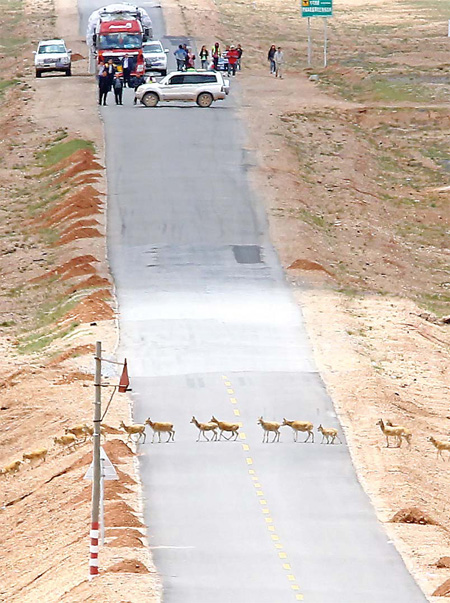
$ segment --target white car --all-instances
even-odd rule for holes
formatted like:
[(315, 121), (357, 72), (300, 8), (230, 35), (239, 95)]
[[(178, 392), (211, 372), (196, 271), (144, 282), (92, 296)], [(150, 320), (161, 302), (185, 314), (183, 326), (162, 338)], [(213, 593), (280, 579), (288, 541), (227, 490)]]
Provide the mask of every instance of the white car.
[(161, 42), (156, 40), (143, 43), (143, 52), (146, 71), (156, 71), (165, 76), (167, 73), (167, 55), (169, 50), (164, 48)]
[(64, 40), (60, 39), (55, 39), (51, 40), (40, 41), (38, 45), (37, 51), (34, 51), (35, 57), (35, 65), (36, 77), (39, 78), (43, 72), (59, 71), (64, 72), (66, 76), (71, 76), (71, 55), (72, 51), (67, 49)]
[(201, 107), (209, 107), (213, 101), (219, 100), (223, 100), (229, 92), (229, 80), (224, 78), (221, 73), (214, 71), (199, 71), (189, 70), (184, 72), (173, 72), (168, 75), (159, 82), (149, 82), (138, 87), (135, 94), (137, 100), (148, 107), (154, 107), (161, 101), (194, 101)]

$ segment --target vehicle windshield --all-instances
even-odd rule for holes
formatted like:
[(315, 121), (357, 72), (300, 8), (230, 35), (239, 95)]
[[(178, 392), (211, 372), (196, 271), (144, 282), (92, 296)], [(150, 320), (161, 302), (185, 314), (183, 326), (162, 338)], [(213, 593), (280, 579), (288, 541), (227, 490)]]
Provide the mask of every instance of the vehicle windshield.
[(38, 54), (57, 54), (66, 53), (66, 49), (65, 49), (64, 45), (58, 44), (53, 44), (51, 45), (46, 45), (40, 46), (38, 50)]
[(143, 51), (146, 53), (159, 53), (163, 52), (162, 46), (158, 43), (149, 43), (143, 45)]
[(140, 48), (142, 45), (142, 34), (138, 33), (134, 34), (128, 33), (112, 33), (99, 36), (98, 47), (100, 50), (123, 49), (131, 49)]

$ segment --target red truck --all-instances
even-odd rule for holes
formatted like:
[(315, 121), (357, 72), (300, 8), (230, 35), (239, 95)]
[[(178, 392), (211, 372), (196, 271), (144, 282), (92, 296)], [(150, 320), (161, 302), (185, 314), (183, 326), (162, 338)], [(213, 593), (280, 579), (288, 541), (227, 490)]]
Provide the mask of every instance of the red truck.
[(120, 64), (126, 53), (132, 61), (132, 68), (131, 75), (139, 77), (143, 76), (145, 72), (145, 66), (142, 46), (144, 34), (141, 22), (137, 19), (129, 20), (101, 20), (99, 24), (95, 35), (94, 42), (97, 53), (97, 58), (98, 64), (102, 59), (105, 63), (111, 58), (116, 65)]

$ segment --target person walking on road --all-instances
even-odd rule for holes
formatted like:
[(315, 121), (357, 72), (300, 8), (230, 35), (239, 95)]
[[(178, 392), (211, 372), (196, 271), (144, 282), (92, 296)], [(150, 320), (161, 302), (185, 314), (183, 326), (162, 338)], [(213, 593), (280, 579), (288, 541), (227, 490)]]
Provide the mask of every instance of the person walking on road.
[(211, 53), (213, 64), (215, 70), (218, 70), (218, 62), (221, 55), (221, 52), (219, 42), (216, 42), (213, 47)]
[(186, 56), (187, 54), (185, 50), (181, 44), (180, 44), (178, 48), (174, 53), (177, 63), (177, 70), (182, 72), (185, 68)]
[(111, 88), (106, 68), (104, 68), (98, 78), (99, 94), (99, 105), (106, 105), (107, 95)]
[(124, 81), (123, 81), (120, 73), (116, 73), (115, 79), (113, 84), (113, 88), (114, 92), (116, 105), (123, 105), (122, 101), (123, 89)]
[(240, 72), (241, 68), (241, 62), (243, 51), (241, 44), (238, 44), (236, 49), (238, 54), (237, 68)]
[(276, 52), (276, 46), (272, 44), (268, 52), (268, 60), (270, 64), (270, 74), (275, 74), (276, 70), (275, 59), (274, 61), (274, 56)]
[(228, 75), (231, 75), (235, 76), (238, 62), (239, 56), (238, 52), (234, 45), (231, 45), (231, 46), (227, 54), (228, 62)]
[(275, 72), (275, 76), (281, 78), (279, 79), (283, 79), (283, 75), (284, 55), (280, 46), (279, 48), (278, 46), (277, 50), (274, 55), (275, 68), (276, 68)]
[(123, 85), (126, 86), (130, 87), (130, 82), (131, 66), (131, 61), (127, 52), (122, 60), (123, 80)]
[(201, 68), (203, 69), (207, 69), (208, 67), (208, 63), (209, 53), (205, 45), (203, 45), (200, 51), (199, 55), (201, 62)]

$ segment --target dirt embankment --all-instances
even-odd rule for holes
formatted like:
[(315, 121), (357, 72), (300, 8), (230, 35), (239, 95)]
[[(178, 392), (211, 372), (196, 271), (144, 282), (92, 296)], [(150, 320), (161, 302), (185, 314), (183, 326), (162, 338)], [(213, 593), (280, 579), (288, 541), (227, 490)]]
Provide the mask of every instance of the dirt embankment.
[[(111, 425), (104, 448), (119, 472), (120, 480), (105, 485), (106, 546), (100, 548), (100, 577), (89, 583), (88, 570), (91, 484), (82, 479), (91, 461), (91, 441), (82, 442), (72, 450), (63, 450), (52, 440), (72, 425), (91, 421), (93, 394), (93, 354), (95, 340), (102, 341), (105, 357), (113, 357), (116, 345), (115, 304), (105, 252), (105, 189), (103, 134), (97, 109), (95, 80), (87, 76), (84, 45), (78, 40), (77, 10), (66, 1), (57, 1), (58, 14), (64, 17), (55, 21), (54, 5), (49, 1), (29, 0), (25, 5), (6, 3), (0, 19), (2, 34), (0, 98), (0, 180), (2, 184), (0, 234), (0, 415), (2, 438), (0, 444), (0, 469), (21, 458), (23, 454), (43, 447), (48, 450), (45, 462), (23, 463), (16, 474), (0, 475), (0, 544), (4, 553), (0, 581), (0, 600), (9, 602), (64, 601), (76, 603), (93, 598), (99, 601), (159, 601), (158, 581), (145, 543), (146, 533), (142, 520), (134, 454), (124, 443), (117, 427), (121, 419), (130, 422), (127, 397), (116, 394), (104, 422)], [(34, 80), (32, 51), (39, 39), (64, 37), (76, 58), (71, 79), (55, 73)]]
[[(431, 602), (450, 592), (448, 564), (439, 562), (450, 550), (448, 507), (450, 479), (427, 436), (448, 440), (450, 426), (448, 409), (450, 328), (442, 318), (449, 314), (449, 175), (450, 155), (448, 151), (450, 72), (445, 9), (439, 0), (421, 6), (409, 1), (348, 0), (336, 6), (333, 18), (328, 20), (329, 68), (322, 69), (323, 22), (313, 19), (313, 68), (308, 70), (306, 23), (299, 15), (298, 2), (263, 0), (247, 3), (201, 0), (186, 5), (182, 0), (164, 0), (163, 5), (170, 35), (189, 34), (200, 44), (243, 44), (243, 70), (232, 83), (232, 92), (242, 95), (242, 116), (248, 127), (248, 150), (255, 155), (254, 183), (266, 202), (272, 237), (306, 318), (319, 368), (339, 411), (358, 474), (390, 536)], [(376, 422), (383, 417), (413, 430), (412, 447), (389, 448)], [(268, 73), (267, 52), (272, 43), (283, 47), (286, 63), (285, 79), (277, 80)], [(390, 522), (399, 510), (404, 517), (432, 517), (434, 522)]]

